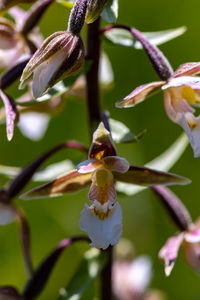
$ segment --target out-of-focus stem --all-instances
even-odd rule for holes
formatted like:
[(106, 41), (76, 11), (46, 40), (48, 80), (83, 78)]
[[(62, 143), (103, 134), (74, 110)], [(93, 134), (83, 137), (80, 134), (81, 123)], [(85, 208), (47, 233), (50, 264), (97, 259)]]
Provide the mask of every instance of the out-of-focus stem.
[(29, 278), (32, 278), (33, 274), (33, 268), (30, 250), (30, 231), (28, 223), (24, 214), (22, 210), (18, 208), (16, 209), (17, 215), (17, 220), (19, 224), (20, 230), (20, 237), (22, 246), (24, 261), (26, 271)]
[(101, 46), (100, 41), (100, 18), (93, 23), (88, 25), (87, 32), (87, 56), (86, 54), (87, 59), (91, 62), (91, 66), (89, 71), (88, 71), (86, 75), (87, 85), (87, 102), (88, 110), (89, 124), (91, 136), (92, 136), (92, 134), (96, 129), (98, 125), (98, 123), (102, 120), (100, 106), (100, 100), (99, 77), (99, 70), (100, 50)]

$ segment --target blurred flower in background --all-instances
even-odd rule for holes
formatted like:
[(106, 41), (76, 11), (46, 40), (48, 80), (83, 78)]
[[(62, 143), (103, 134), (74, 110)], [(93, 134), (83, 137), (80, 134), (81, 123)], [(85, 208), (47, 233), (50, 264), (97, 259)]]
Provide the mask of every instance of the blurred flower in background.
[(119, 243), (116, 247), (115, 252), (115, 257), (113, 265), (112, 273), (113, 285), (113, 292), (117, 300), (166, 300), (166, 296), (164, 295), (162, 291), (151, 289), (149, 287), (153, 275), (152, 262), (149, 256), (145, 255), (134, 257), (134, 248), (132, 244), (129, 240), (122, 238)]

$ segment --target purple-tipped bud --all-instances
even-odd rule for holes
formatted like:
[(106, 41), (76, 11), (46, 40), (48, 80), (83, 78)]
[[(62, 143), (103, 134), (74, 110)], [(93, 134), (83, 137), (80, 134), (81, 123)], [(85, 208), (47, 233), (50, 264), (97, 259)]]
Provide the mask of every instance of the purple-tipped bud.
[(93, 23), (100, 15), (104, 8), (108, 2), (108, 0), (89, 0), (88, 3), (88, 5), (86, 17), (86, 23)]
[(87, 6), (88, 0), (76, 0), (76, 1), (72, 10), (71, 11), (68, 24), (68, 31), (74, 34), (79, 34), (81, 31), (85, 21), (86, 12), (87, 10)]
[(79, 72), (83, 64), (84, 60), (84, 46), (81, 37), (70, 32), (64, 31), (56, 32), (46, 39), (40, 49), (37, 50), (26, 66), (22, 75), (21, 80), (20, 88), (22, 89), (29, 81), (33, 80), (32, 86), (34, 97), (37, 98), (43, 94), (51, 87), (64, 78), (75, 74)]
[(12, 138), (14, 133), (14, 128), (16, 121), (17, 123), (18, 117), (18, 113), (16, 105), (14, 100), (8, 95), (1, 90), (0, 91), (0, 98), (3, 102), (5, 107), (6, 115), (6, 124), (7, 138), (9, 142)]

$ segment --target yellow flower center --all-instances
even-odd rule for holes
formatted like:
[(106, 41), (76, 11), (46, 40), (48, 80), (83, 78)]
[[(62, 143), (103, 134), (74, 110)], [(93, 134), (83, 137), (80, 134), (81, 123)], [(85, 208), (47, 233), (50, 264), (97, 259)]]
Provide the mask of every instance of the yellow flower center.
[(181, 95), (183, 99), (187, 100), (188, 103), (193, 104), (196, 102), (196, 96), (195, 92), (192, 88), (188, 86), (183, 86), (185, 87), (182, 87), (181, 91)]
[(105, 168), (101, 168), (97, 170), (95, 174), (95, 184), (100, 187), (104, 187), (106, 185), (110, 184), (113, 180), (113, 176), (111, 172)]

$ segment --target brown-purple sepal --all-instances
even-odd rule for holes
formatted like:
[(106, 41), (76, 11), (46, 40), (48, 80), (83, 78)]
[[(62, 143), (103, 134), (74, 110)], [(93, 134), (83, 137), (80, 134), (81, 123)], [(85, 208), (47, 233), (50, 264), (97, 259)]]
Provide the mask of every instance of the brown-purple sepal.
[(74, 170), (46, 184), (37, 187), (27, 192), (20, 196), (21, 199), (25, 200), (36, 199), (46, 197), (53, 197), (60, 196), (66, 193), (72, 193), (80, 190), (84, 188), (90, 184), (91, 182), (91, 174), (81, 174), (76, 170)]
[(93, 159), (94, 158), (99, 160), (102, 159), (107, 156), (115, 156), (117, 155), (117, 151), (113, 142), (112, 139), (110, 132), (106, 129), (103, 123), (102, 121), (93, 135), (93, 139), (89, 152), (89, 158)]
[(114, 175), (115, 180), (132, 184), (140, 185), (144, 186), (161, 185), (177, 185), (175, 184), (182, 185), (188, 184), (192, 181), (184, 177), (174, 174), (160, 171), (147, 168), (146, 167), (130, 166), (129, 170), (125, 173), (124, 174), (115, 172)]

